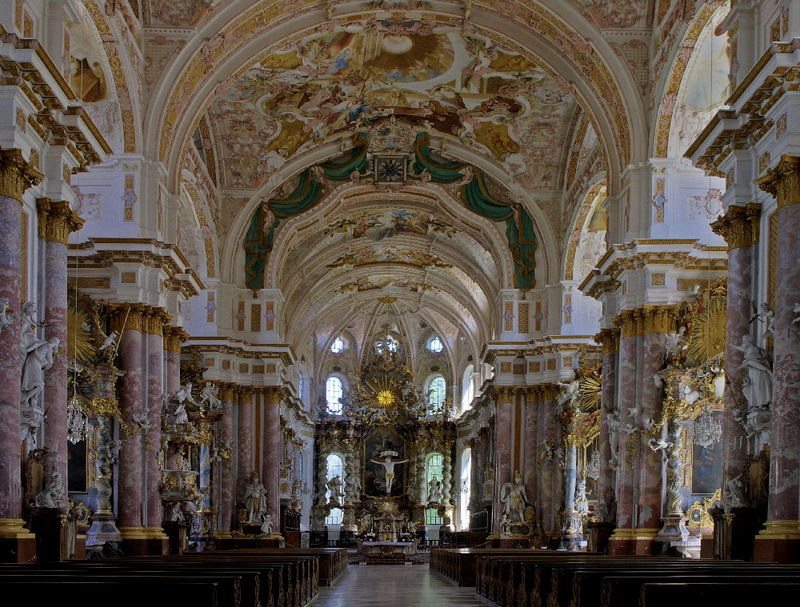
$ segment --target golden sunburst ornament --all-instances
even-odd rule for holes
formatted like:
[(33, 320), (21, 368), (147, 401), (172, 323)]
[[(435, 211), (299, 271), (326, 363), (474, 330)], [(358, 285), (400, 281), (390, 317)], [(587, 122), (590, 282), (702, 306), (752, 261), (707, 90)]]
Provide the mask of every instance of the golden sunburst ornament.
[(94, 358), (95, 348), (92, 342), (92, 337), (90, 332), (86, 328), (89, 324), (89, 319), (86, 313), (77, 308), (71, 301), (68, 306), (67, 315), (67, 327), (68, 339), (67, 350), (69, 355), (74, 357), (79, 361), (83, 363), (91, 363)]
[(599, 410), (601, 401), (602, 387), (602, 380), (599, 372), (595, 370), (579, 380), (578, 394), (580, 409), (583, 413), (588, 413)]
[(381, 390), (377, 395), (377, 399), (378, 403), (381, 407), (385, 408), (393, 404), (395, 400), (395, 396), (391, 391), (387, 390)]
[(708, 304), (698, 315), (692, 323), (691, 330), (688, 337), (688, 355), (687, 365), (692, 366), (697, 366), (720, 353), (724, 352), (726, 340), (726, 330), (727, 300), (722, 297), (714, 297), (709, 300)]

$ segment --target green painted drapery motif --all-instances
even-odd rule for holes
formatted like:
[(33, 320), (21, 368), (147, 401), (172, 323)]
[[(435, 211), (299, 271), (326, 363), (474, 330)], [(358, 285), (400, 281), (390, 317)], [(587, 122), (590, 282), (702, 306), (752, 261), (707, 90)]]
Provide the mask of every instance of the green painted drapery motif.
[[(489, 192), (483, 172), (473, 167), (473, 178), (463, 186), (463, 197), (468, 208), (480, 215), (497, 222), (504, 221), (506, 225), (506, 235), (514, 262), (514, 272), (515, 286), (524, 290), (535, 287), (535, 256), (537, 244), (533, 220), (522, 205), (497, 199)], [(432, 156), (428, 133), (418, 133), (415, 143), (415, 161), (412, 168), (415, 174), (420, 175), (425, 172), (431, 175), (431, 181), (439, 183), (454, 183), (464, 178), (466, 165), (453, 161), (439, 160)]]

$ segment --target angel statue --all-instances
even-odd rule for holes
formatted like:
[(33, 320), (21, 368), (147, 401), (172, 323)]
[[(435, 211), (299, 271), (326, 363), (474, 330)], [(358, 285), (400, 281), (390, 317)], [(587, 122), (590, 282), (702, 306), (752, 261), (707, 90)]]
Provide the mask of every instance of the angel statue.
[(13, 324), (17, 317), (11, 310), (9, 304), (9, 299), (4, 297), (0, 299), (0, 334), (4, 328)]
[(218, 391), (215, 385), (206, 382), (200, 394), (200, 399), (199, 403), (201, 410), (207, 410), (213, 412), (222, 408), (222, 402), (218, 397)]
[(571, 405), (573, 401), (577, 398), (579, 390), (579, 381), (576, 379), (568, 382), (556, 382), (559, 387), (560, 385), (560, 391), (557, 400), (557, 404), (560, 406), (567, 404)]
[(683, 343), (686, 329), (686, 327), (682, 325), (678, 331), (670, 331), (665, 337), (665, 351), (668, 358), (673, 358), (678, 356), (682, 350), (688, 349)]

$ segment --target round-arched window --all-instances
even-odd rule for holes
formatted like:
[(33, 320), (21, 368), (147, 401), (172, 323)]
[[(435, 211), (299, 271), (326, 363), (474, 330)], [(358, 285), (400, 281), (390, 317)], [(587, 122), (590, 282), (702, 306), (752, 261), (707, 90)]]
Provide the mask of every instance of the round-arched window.
[(427, 346), (429, 350), (434, 353), (438, 353), (442, 352), (443, 348), (443, 344), (441, 340), (438, 336), (433, 336), (428, 342)]
[(342, 404), (340, 400), (343, 395), (343, 384), (341, 379), (336, 376), (330, 376), (326, 382), (326, 389), (325, 393), (328, 413), (338, 415), (342, 413)]
[(439, 375), (433, 378), (429, 385), (428, 394), (428, 411), (430, 414), (441, 412), (442, 410), (446, 395), (446, 383), (444, 377)]
[(463, 377), (462, 394), (462, 410), (466, 410), (470, 405), (474, 397), (474, 368), (471, 364), (466, 367)]
[[(337, 475), (343, 482), (344, 478), (344, 462), (342, 457), (336, 453), (332, 453), (327, 456), (326, 461), (327, 466), (326, 475), (326, 481), (329, 481)], [(338, 525), (342, 523), (343, 515), (343, 510), (340, 508), (332, 508), (326, 518), (325, 523), (329, 525)], [(326, 494), (326, 500), (329, 500), (331, 496), (331, 489), (327, 489)]]

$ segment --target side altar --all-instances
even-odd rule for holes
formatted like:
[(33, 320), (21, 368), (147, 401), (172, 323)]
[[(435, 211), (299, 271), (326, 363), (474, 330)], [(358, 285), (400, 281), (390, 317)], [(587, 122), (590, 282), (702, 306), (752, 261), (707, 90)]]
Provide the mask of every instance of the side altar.
[[(341, 414), (331, 414), (327, 407), (321, 409), (316, 430), (316, 477), (312, 529), (320, 533), (339, 524), (342, 544), (359, 544), (363, 550), (399, 552), (405, 554), (414, 549), (418, 538), (423, 535), (426, 522), (450, 529), (454, 506), (452, 466), (456, 432), (449, 401), (433, 411), (400, 354), (385, 351), (375, 355), (350, 382), (352, 390), (341, 398)], [(329, 461), (342, 462), (342, 470), (329, 469)]]

